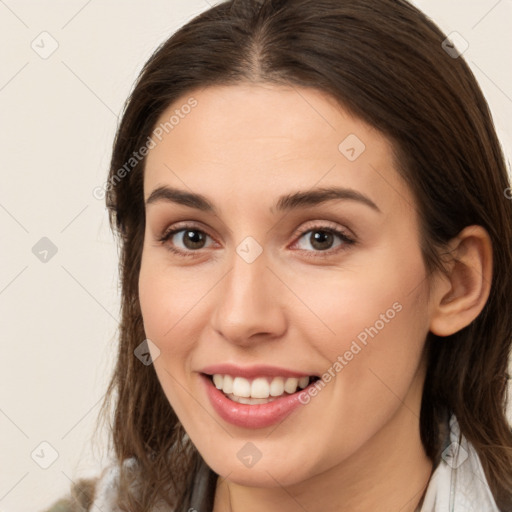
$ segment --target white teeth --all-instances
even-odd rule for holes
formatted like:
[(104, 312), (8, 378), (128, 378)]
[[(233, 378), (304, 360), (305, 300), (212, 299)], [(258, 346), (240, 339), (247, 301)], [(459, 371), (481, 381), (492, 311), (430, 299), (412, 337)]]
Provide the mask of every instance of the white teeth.
[(233, 383), (233, 394), (242, 397), (251, 397), (251, 383), (247, 379), (240, 377), (235, 377)]
[(300, 379), (299, 377), (298, 385), (301, 389), (306, 388), (309, 383), (309, 377), (301, 377)]
[(217, 389), (221, 389), (223, 388), (223, 384), (224, 378), (223, 376), (219, 374), (215, 374), (214, 376), (213, 374), (213, 382)]
[(234, 401), (240, 403), (252, 405), (257, 404), (264, 404), (276, 400), (274, 397), (265, 399), (239, 397), (233, 394), (229, 394), (228, 397), (229, 398)]
[(223, 391), (230, 398), (235, 401), (242, 403), (254, 404), (259, 403), (266, 403), (273, 400), (273, 397), (279, 397), (286, 393), (289, 394), (295, 393), (298, 389), (304, 389), (310, 383), (310, 377), (307, 376), (298, 378), (294, 377), (287, 378), (281, 377), (258, 377), (251, 381), (242, 377), (234, 377), (230, 375), (213, 374), (213, 382), (216, 388)]
[(272, 381), (270, 385), (270, 395), (275, 397), (276, 396), (281, 396), (284, 392), (284, 379), (281, 377), (275, 377)]
[(298, 379), (296, 378), (289, 378), (285, 381), (284, 390), (288, 393), (294, 393), (297, 389), (298, 383)]
[(224, 375), (223, 378), (223, 384), (222, 389), (226, 394), (233, 393), (233, 377), (229, 375)]
[(251, 385), (251, 391), (250, 396), (253, 398), (268, 398), (270, 391), (270, 387), (268, 382), (266, 378), (256, 378)]

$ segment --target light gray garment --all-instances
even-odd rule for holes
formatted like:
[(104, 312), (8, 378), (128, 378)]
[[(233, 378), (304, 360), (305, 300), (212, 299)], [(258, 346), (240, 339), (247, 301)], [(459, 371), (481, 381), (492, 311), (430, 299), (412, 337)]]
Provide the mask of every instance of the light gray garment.
[(474, 447), (462, 435), (459, 443), (460, 428), (456, 418), (453, 414), (450, 419), (450, 434), (444, 445), (441, 460), (431, 477), (422, 505), (419, 512), (500, 512), (496, 504), (489, 487), (478, 455)]

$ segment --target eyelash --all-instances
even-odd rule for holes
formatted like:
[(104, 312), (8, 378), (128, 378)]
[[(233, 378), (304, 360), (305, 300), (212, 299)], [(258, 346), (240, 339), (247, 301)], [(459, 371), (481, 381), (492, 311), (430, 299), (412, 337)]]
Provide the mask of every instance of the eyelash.
[[(306, 234), (310, 232), (319, 232), (332, 234), (338, 236), (343, 243), (335, 249), (330, 249), (323, 251), (319, 251), (299, 250), (306, 253), (308, 258), (325, 258), (342, 251), (347, 250), (349, 246), (353, 245), (357, 242), (340, 229), (324, 225), (311, 226), (304, 230), (294, 233), (294, 237), (299, 240)], [(193, 231), (200, 232), (212, 238), (208, 233), (194, 225), (186, 224), (166, 231), (157, 239), (161, 244), (165, 245), (166, 249), (179, 256), (184, 257), (196, 258), (202, 256), (198, 254), (202, 249), (183, 251), (172, 246), (167, 243), (174, 235), (183, 231)]]

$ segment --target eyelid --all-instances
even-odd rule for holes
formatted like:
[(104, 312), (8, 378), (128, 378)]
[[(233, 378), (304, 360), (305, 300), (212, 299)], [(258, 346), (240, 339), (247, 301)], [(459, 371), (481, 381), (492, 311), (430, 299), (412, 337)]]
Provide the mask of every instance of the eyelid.
[(195, 230), (203, 232), (209, 236), (213, 239), (215, 238), (210, 234), (206, 228), (199, 224), (197, 224), (193, 221), (181, 221), (165, 228), (160, 235), (157, 236), (158, 241), (164, 241), (169, 238), (170, 235), (176, 232), (189, 229), (190, 230)]
[(292, 236), (295, 238), (303, 236), (306, 233), (313, 230), (334, 232), (344, 236), (345, 238), (350, 239), (355, 242), (357, 241), (357, 237), (353, 233), (352, 231), (345, 227), (339, 225), (330, 221), (324, 220), (317, 221), (311, 221), (307, 222), (295, 231)]

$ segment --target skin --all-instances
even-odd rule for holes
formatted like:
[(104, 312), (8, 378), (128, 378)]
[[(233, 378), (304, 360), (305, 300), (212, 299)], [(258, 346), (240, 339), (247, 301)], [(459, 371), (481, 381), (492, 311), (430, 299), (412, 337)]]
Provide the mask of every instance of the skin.
[[(482, 309), (488, 296), (491, 268), (491, 245), (486, 231), (476, 225), (465, 229), (449, 246), (454, 259), (446, 260), (449, 273), (428, 279), (420, 249), (419, 220), (414, 197), (395, 169), (390, 142), (378, 131), (354, 117), (324, 93), (312, 89), (242, 84), (196, 90), (172, 104), (160, 118), (164, 122), (192, 95), (199, 104), (148, 153), (144, 181), (145, 199), (159, 186), (168, 186), (203, 194), (217, 207), (218, 215), (161, 199), (146, 205), (146, 227), (139, 283), (140, 300), (146, 335), (161, 350), (153, 365), (165, 394), (196, 447), (210, 467), (219, 475), (213, 512), (365, 511), (370, 510), (413, 512), (422, 498), (433, 468), (425, 453), (419, 435), (421, 395), (425, 376), (424, 345), (428, 330), (445, 337), (470, 323)], [(366, 328), (372, 326), (397, 302), (401, 308), (307, 405), (303, 405), (277, 425), (259, 429), (238, 428), (220, 419), (207, 398), (198, 374), (208, 364), (228, 362), (244, 366), (258, 363), (280, 366), (309, 374), (322, 375)], [(335, 200), (283, 213), (271, 209), (280, 195), (329, 185), (354, 189), (374, 201), (380, 212), (356, 200)], [(187, 244), (183, 231), (162, 243), (161, 234), (184, 220), (206, 235), (201, 249)], [(323, 252), (311, 237), (320, 227), (340, 229), (357, 241), (351, 246), (335, 236)], [(349, 134), (355, 134), (367, 148), (352, 162), (337, 147)], [(263, 251), (251, 264), (237, 254), (237, 246), (250, 235)], [(241, 463), (236, 454), (250, 440), (261, 453), (261, 459), (250, 468)], [(170, 252), (170, 245), (196, 256), (187, 258)]]

